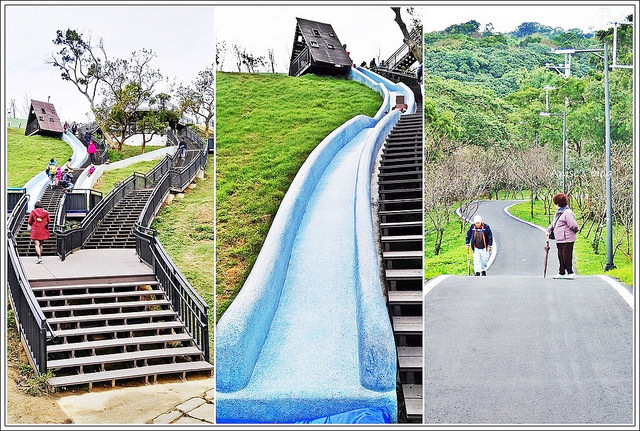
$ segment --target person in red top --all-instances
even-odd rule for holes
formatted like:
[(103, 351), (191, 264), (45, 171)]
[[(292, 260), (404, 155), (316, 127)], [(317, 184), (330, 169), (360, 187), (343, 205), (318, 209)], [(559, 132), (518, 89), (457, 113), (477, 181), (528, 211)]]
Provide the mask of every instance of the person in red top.
[(43, 241), (50, 238), (49, 229), (48, 227), (51, 220), (48, 211), (44, 209), (41, 202), (37, 201), (34, 206), (34, 210), (30, 212), (28, 223), (31, 227), (31, 231), (30, 238), (34, 240), (35, 249), (37, 256), (36, 263), (42, 263)]
[(91, 139), (90, 141), (87, 150), (88, 155), (89, 153), (91, 164), (95, 164), (95, 154), (97, 150), (97, 149), (93, 141)]

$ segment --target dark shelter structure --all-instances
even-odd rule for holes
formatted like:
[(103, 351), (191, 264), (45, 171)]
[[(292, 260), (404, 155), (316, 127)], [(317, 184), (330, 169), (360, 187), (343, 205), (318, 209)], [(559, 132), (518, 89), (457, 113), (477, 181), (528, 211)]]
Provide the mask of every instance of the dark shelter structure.
[(25, 136), (30, 136), (37, 133), (43, 135), (59, 136), (64, 131), (57, 113), (53, 104), (46, 102), (31, 100), (31, 104), (29, 114), (27, 121), (27, 125), (25, 129)]
[(289, 71), (289, 76), (299, 76), (306, 73), (312, 73), (320, 75), (345, 75), (349, 72), (352, 62), (347, 53), (330, 24), (296, 18), (297, 21)]

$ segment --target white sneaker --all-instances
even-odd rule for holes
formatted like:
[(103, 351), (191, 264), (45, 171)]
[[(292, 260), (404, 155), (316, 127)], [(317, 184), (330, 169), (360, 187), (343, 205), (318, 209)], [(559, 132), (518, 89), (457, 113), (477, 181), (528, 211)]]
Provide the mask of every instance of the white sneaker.
[(571, 279), (571, 280), (575, 279), (575, 275), (572, 273), (570, 273), (563, 277), (563, 278), (567, 279)]
[(562, 279), (566, 278), (566, 276), (562, 274), (557, 274), (552, 277), (554, 279)]
[(36, 264), (38, 264), (42, 263), (42, 258), (37, 258), (36, 260)]

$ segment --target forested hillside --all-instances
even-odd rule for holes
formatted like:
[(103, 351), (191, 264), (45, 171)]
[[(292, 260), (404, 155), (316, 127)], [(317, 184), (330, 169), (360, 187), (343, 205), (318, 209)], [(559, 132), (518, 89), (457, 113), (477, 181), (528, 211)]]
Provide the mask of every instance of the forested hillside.
[[(468, 205), (478, 198), (495, 196), (499, 189), (518, 196), (530, 196), (532, 217), (535, 199), (543, 200), (547, 216), (552, 212), (551, 196), (562, 189), (562, 116), (566, 111), (567, 157), (567, 189), (573, 208), (583, 217), (580, 221), (595, 253), (603, 253), (603, 229), (605, 210), (604, 187), (604, 149), (605, 135), (603, 54), (576, 53), (571, 56), (571, 75), (566, 78), (545, 64), (564, 65), (564, 55), (549, 53), (556, 48), (602, 49), (604, 41), (609, 44), (609, 64), (611, 64), (612, 29), (586, 34), (578, 29), (567, 30), (547, 27), (538, 23), (523, 23), (509, 34), (494, 33), (489, 24), (482, 30), (476, 20), (425, 35), (426, 195), (425, 199), (426, 233), (441, 235), (452, 221), (450, 205)], [(633, 120), (633, 72), (629, 69), (616, 69), (609, 72), (614, 221), (617, 226), (614, 242), (616, 252), (630, 257), (633, 207), (632, 144)], [(632, 64), (632, 25), (618, 27), (618, 64)], [(440, 253), (440, 244), (437, 240), (426, 255)], [(540, 116), (545, 111), (555, 115)], [(549, 104), (545, 107), (547, 91)]]

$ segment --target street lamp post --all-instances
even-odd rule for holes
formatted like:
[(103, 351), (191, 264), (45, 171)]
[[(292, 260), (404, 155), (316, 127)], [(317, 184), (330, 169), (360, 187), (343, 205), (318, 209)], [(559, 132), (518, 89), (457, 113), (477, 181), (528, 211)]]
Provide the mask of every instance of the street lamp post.
[[(555, 53), (568, 55), (581, 52), (591, 53), (603, 59), (604, 63), (605, 123), (605, 189), (606, 211), (606, 219), (607, 241), (606, 245), (607, 255), (604, 271), (608, 271), (615, 268), (613, 261), (612, 215), (611, 172), (610, 147), (610, 114), (609, 85), (608, 44), (604, 43), (602, 49), (566, 49), (551, 51)], [(603, 52), (603, 57), (598, 56), (597, 52)]]
[(562, 151), (562, 191), (565, 195), (567, 193), (566, 180), (567, 153), (566, 130), (566, 111), (560, 113), (540, 112), (539, 115), (547, 117), (550, 116), (562, 117), (563, 123)]

